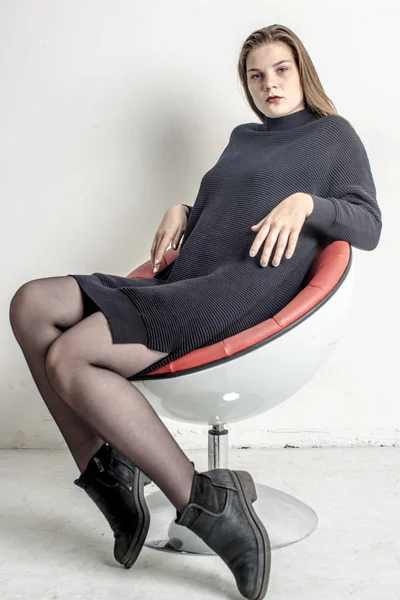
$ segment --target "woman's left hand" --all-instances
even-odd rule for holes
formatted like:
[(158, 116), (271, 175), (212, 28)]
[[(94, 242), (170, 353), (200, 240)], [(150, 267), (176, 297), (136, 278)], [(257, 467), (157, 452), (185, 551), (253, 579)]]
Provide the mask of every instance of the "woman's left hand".
[(261, 258), (261, 266), (267, 266), (272, 250), (279, 236), (279, 238), (272, 266), (279, 266), (284, 251), (287, 245), (286, 258), (290, 258), (293, 254), (296, 247), (299, 235), (305, 221), (310, 215), (314, 208), (314, 203), (310, 194), (299, 192), (289, 196), (281, 202), (263, 219), (257, 224), (250, 227), (254, 231), (259, 231), (250, 249), (250, 256), (255, 256), (263, 242), (266, 239), (263, 252)]

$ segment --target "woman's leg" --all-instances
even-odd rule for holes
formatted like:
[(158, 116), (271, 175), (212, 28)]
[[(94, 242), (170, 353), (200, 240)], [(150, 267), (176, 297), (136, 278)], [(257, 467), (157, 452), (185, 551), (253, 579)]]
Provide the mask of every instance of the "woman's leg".
[[(153, 351), (140, 344), (113, 344), (107, 320), (100, 311), (83, 319), (84, 312), (82, 293), (74, 277), (67, 276), (35, 280), (22, 286), (15, 295), (10, 305), (10, 320), (17, 340), (20, 345), (39, 390), (67, 443), (81, 471), (85, 469), (88, 462), (105, 440), (122, 451), (165, 492), (175, 506), (182, 506), (187, 503), (194, 471), (193, 466), (145, 398), (126, 378), (159, 360), (165, 353)], [(99, 374), (92, 386), (92, 373), (83, 377), (82, 386), (75, 382), (76, 392), (65, 397), (59, 392), (52, 376), (50, 382), (44, 365), (47, 356), (47, 367), (62, 384), (63, 390), (73, 374), (82, 363), (91, 370)], [(99, 416), (92, 419), (90, 411), (96, 412), (98, 406), (102, 409)], [(102, 418), (106, 420), (103, 436), (100, 430)], [(118, 427), (120, 423), (126, 426), (120, 437)], [(129, 422), (124, 422), (125, 408), (126, 403)], [(109, 425), (112, 430), (110, 436), (106, 435)], [(59, 360), (53, 359), (61, 351)], [(122, 378), (119, 374), (119, 368), (123, 369)], [(96, 382), (101, 389), (98, 394)], [(98, 327), (92, 327), (97, 320)]]
[(23, 285), (13, 297), (10, 306), (10, 323), (17, 341), (20, 346), (37, 387), (41, 395), (65, 440), (70, 451), (81, 472), (85, 469), (89, 460), (104, 443), (94, 430), (69, 408), (51, 387), (48, 381), (44, 366), (46, 353), (53, 342), (67, 329), (84, 319), (84, 308), (82, 292), (75, 279), (69, 276), (63, 276), (33, 280)]
[(99, 437), (120, 450), (161, 489), (180, 512), (189, 501), (194, 472), (192, 464), (144, 396), (127, 378), (149, 366), (167, 354), (151, 350), (141, 344), (114, 344), (108, 322), (102, 312), (96, 312), (67, 331), (52, 344), (46, 356), (45, 367), (49, 382), (54, 390), (79, 417), (97, 432)]

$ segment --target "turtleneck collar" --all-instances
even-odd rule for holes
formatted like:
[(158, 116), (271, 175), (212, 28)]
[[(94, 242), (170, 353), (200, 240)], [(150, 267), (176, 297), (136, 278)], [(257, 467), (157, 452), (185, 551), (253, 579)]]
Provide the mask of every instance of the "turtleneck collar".
[(266, 131), (282, 131), (289, 130), (318, 119), (319, 118), (308, 106), (306, 108), (284, 116), (274, 118), (265, 116), (264, 114), (263, 119), (262, 129)]

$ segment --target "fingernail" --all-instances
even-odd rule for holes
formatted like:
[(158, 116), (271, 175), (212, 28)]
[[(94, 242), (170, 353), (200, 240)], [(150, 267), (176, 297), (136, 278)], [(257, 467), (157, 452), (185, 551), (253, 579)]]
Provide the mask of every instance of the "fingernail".
[(155, 264), (158, 264), (160, 262), (159, 259), (156, 259), (155, 262)]
[(176, 244), (173, 244), (173, 249), (176, 249)]
[(158, 271), (158, 269), (156, 266), (153, 270), (153, 274), (154, 273)]
[(278, 262), (277, 260), (274, 260), (272, 263), (273, 266), (276, 267), (277, 267), (279, 263)]
[(261, 263), (262, 267), (266, 267), (267, 266), (267, 262), (263, 261)]
[(285, 255), (287, 259), (290, 259), (291, 258), (291, 254), (289, 253), (288, 253)]
[(254, 251), (250, 251), (250, 256), (254, 257), (255, 256), (255, 252)]

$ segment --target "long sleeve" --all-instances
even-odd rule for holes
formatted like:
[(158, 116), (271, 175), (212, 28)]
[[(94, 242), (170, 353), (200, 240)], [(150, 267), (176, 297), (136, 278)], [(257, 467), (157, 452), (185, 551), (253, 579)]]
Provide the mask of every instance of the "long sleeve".
[(184, 206), (188, 208), (189, 209), (188, 218), (190, 217), (191, 211), (193, 207), (189, 205), (185, 204), (181, 204)]
[(355, 247), (364, 250), (374, 250), (379, 243), (382, 227), (381, 212), (376, 199), (376, 190), (367, 154), (362, 142), (355, 130), (347, 120), (340, 117), (337, 121), (337, 140), (333, 140), (336, 148), (329, 189), (330, 193), (329, 197), (324, 198), (314, 194), (310, 194), (314, 202), (314, 209), (306, 222), (330, 239), (347, 241)]

